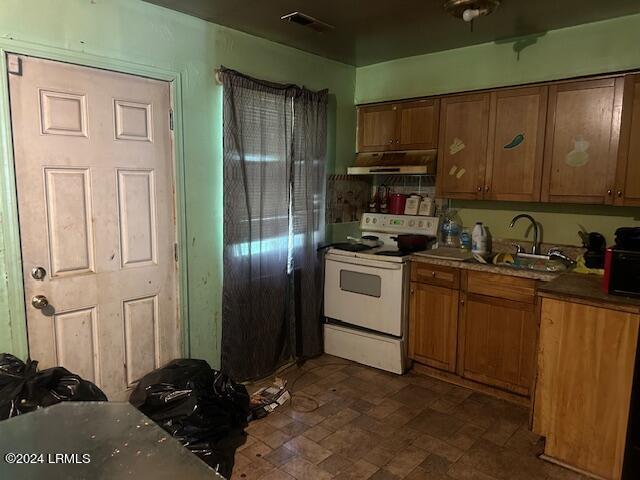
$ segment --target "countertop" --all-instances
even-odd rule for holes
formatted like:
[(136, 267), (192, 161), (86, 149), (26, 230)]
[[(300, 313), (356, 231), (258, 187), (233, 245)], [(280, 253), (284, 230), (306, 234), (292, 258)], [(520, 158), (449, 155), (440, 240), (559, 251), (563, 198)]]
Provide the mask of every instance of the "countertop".
[(487, 272), (501, 274), (538, 280), (545, 282), (551, 281), (565, 274), (549, 272), (544, 272), (532, 270), (517, 269), (508, 267), (489, 264), (483, 264), (473, 261), (462, 261), (438, 259), (432, 257), (427, 254), (420, 252), (416, 252), (411, 257), (411, 261), (421, 262), (461, 269)]
[(602, 277), (594, 275), (567, 273), (547, 283), (541, 284), (538, 288), (538, 295), (543, 297), (554, 298), (564, 300), (582, 300), (591, 303), (599, 304), (606, 307), (636, 313), (640, 313), (640, 298), (628, 297), (604, 293), (601, 288)]
[(461, 261), (437, 259), (420, 252), (416, 252), (411, 257), (411, 261), (427, 263), (468, 270), (481, 271), (539, 280), (541, 281), (537, 290), (539, 296), (564, 300), (572, 300), (634, 313), (640, 313), (640, 298), (627, 297), (623, 296), (606, 294), (600, 288), (602, 280), (602, 276), (576, 273), (550, 273), (530, 270), (520, 270), (507, 267), (468, 261)]

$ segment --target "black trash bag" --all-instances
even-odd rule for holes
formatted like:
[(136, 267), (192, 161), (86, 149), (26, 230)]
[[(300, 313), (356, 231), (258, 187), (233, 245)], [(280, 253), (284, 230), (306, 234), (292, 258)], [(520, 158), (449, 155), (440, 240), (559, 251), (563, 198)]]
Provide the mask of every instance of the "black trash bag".
[(37, 367), (38, 362), (30, 360), (26, 363), (11, 354), (3, 353), (0, 357), (0, 420), (18, 415), (65, 401), (107, 401), (107, 397), (97, 386), (62, 367), (54, 367), (38, 372)]
[(249, 396), (245, 387), (236, 383), (225, 374), (212, 369), (206, 361), (194, 359), (176, 359), (144, 376), (130, 395), (130, 402), (218, 472), (227, 478), (231, 477), (236, 449), (246, 441), (246, 435), (244, 431), (250, 411), (249, 406)]

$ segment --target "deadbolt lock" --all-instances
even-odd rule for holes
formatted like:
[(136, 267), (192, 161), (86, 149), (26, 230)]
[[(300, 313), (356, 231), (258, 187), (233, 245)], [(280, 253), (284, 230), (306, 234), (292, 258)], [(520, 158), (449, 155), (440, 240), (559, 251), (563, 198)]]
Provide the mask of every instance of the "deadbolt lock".
[(31, 272), (32, 277), (37, 280), (43, 280), (46, 275), (46, 270), (42, 267), (38, 266), (38, 267), (33, 268)]

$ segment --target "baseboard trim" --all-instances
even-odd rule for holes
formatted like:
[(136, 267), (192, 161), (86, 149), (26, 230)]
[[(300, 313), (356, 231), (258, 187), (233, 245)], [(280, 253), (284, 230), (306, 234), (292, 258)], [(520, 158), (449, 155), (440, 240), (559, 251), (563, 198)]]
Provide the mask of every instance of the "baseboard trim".
[(530, 408), (532, 403), (530, 398), (522, 396), (496, 388), (463, 378), (453, 373), (443, 371), (435, 368), (413, 362), (413, 369), (414, 372), (438, 379), (459, 386), (467, 388), (482, 393), (516, 404)]

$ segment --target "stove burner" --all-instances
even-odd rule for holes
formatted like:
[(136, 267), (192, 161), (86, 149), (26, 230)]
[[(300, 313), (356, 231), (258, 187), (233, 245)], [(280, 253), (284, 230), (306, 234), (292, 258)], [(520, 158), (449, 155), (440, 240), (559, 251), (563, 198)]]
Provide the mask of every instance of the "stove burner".
[(339, 243), (332, 245), (334, 249), (352, 252), (360, 252), (372, 249), (373, 248), (363, 244), (344, 242), (343, 243)]
[(407, 255), (405, 252), (398, 250), (387, 250), (383, 251), (375, 252), (374, 255), (386, 256), (397, 257), (401, 257)]

